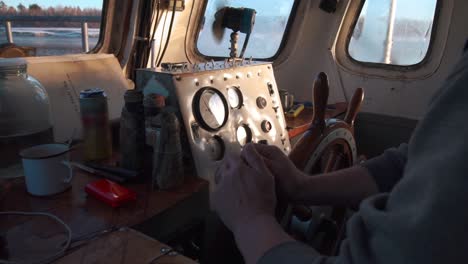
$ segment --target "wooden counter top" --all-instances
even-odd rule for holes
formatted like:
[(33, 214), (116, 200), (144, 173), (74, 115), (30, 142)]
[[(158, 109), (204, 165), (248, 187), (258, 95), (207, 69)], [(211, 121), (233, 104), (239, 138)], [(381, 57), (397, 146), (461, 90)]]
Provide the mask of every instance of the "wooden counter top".
[[(209, 187), (206, 181), (196, 178), (187, 178), (185, 183), (179, 188), (169, 191), (151, 191), (148, 184), (125, 184), (124, 186), (137, 193), (137, 201), (130, 203), (119, 208), (113, 208), (87, 195), (84, 190), (86, 184), (99, 178), (77, 170), (73, 182), (72, 188), (60, 194), (48, 197), (36, 197), (27, 193), (24, 178), (19, 178), (7, 181), (2, 185), (6, 186), (4, 193), (0, 194), (0, 211), (46, 212), (55, 215), (64, 221), (72, 230), (74, 240), (99, 233), (103, 230), (124, 227), (129, 227), (141, 223), (170, 208), (197, 192)], [(57, 242), (63, 243), (65, 236), (65, 231), (61, 225), (45, 217), (9, 216), (0, 215), (0, 259), (22, 259), (26, 256), (36, 260), (42, 256), (50, 254), (51, 245), (55, 246), (55, 252), (58, 248)], [(107, 263), (117, 263), (115, 262), (103, 262)]]
[(101, 237), (71, 252), (66, 256), (55, 262), (58, 264), (63, 264), (102, 263), (114, 263), (149, 264), (153, 263), (180, 264), (195, 264), (196, 262), (177, 253), (171, 250), (171, 248), (147, 236), (132, 229), (121, 229)]

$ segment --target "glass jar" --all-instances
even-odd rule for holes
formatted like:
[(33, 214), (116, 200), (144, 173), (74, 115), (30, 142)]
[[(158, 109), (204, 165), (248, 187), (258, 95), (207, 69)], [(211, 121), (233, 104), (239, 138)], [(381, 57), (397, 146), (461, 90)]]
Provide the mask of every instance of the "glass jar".
[(25, 60), (21, 59), (5, 59), (0, 62), (0, 168), (4, 168), (20, 161), (18, 153), (21, 149), (34, 145), (48, 143), (53, 140), (52, 135), (52, 130), (49, 99), (46, 91), (42, 85), (34, 78), (27, 73), (27, 65)]

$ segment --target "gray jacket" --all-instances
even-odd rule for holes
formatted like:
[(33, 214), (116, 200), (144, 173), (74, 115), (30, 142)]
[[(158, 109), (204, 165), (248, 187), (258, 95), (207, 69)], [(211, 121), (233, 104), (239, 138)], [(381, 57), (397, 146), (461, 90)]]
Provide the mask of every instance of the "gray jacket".
[(382, 156), (369, 160), (365, 165), (374, 177), (382, 193), (364, 200), (361, 204), (358, 212), (347, 222), (347, 239), (343, 242), (338, 257), (323, 257), (311, 248), (298, 242), (291, 242), (280, 245), (267, 252), (260, 260), (261, 264), (278, 263), (339, 264), (417, 264), (466, 263), (468, 256), (468, 140), (468, 100), (468, 54), (467, 52), (433, 100), (426, 115), (419, 123), (408, 145), (403, 145), (399, 148), (386, 151)]

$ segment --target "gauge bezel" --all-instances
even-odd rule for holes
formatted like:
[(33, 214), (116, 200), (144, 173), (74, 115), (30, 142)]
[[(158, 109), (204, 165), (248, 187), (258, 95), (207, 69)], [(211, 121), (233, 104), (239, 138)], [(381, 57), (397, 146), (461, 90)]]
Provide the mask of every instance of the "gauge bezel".
[(209, 143), (210, 140), (214, 140), (215, 141), (219, 144), (221, 152), (221, 157), (219, 159), (211, 157), (214, 162), (223, 160), (226, 154), (226, 146), (224, 141), (222, 137), (217, 135), (214, 135), (212, 138), (208, 139), (207, 143)]
[[(239, 86), (232, 86), (226, 89), (228, 90), (226, 91), (227, 95), (227, 100), (229, 104), (229, 106), (233, 109), (241, 109), (243, 106), (244, 101), (243, 96), (243, 95), (242, 91), (241, 91)], [(235, 107), (231, 105), (231, 103), (229, 99), (229, 91), (232, 90), (236, 93), (236, 94), (238, 98), (239, 102), (237, 106)]]
[[(242, 147), (243, 147), (249, 143), (251, 143), (253, 140), (253, 134), (252, 130), (249, 125), (245, 124), (239, 124), (241, 125), (237, 126), (235, 133), (236, 133), (236, 140), (238, 144)], [(243, 128), (246, 134), (246, 140), (245, 144), (241, 144), (241, 142), (240, 141), (239, 143), (238, 132), (240, 128)]]
[[(202, 88), (198, 90), (193, 99), (192, 104), (192, 111), (196, 120), (201, 126), (204, 129), (210, 132), (216, 132), (218, 131), (225, 126), (228, 121), (229, 115), (229, 106), (227, 100), (222, 92), (217, 89), (213, 87), (208, 86)], [(219, 126), (215, 128), (214, 128), (207, 124), (205, 120), (203, 118), (201, 113), (200, 112), (200, 102), (202, 95), (206, 92), (212, 92), (220, 97), (224, 107), (225, 112), (224, 119), (223, 123)]]

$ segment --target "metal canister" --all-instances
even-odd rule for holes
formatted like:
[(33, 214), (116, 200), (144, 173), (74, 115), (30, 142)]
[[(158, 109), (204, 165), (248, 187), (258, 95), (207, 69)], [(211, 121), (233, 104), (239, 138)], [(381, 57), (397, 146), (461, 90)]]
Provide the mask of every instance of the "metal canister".
[(112, 153), (112, 148), (111, 135), (108, 111), (107, 97), (104, 91), (98, 88), (88, 89), (80, 92), (80, 108), (83, 131), (82, 134), (83, 135), (84, 149), (83, 153), (86, 160), (102, 160), (110, 157)]

